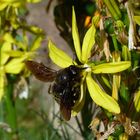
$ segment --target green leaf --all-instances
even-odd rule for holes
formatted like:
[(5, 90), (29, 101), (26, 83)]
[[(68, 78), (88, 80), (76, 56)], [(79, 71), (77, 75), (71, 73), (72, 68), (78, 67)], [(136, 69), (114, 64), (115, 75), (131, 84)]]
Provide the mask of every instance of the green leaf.
[(84, 89), (84, 85), (82, 82), (81, 87), (80, 98), (77, 103), (76, 103), (72, 109), (72, 116), (75, 116), (79, 113), (77, 112), (81, 112), (79, 111), (83, 108), (85, 101), (85, 94)]
[(96, 82), (92, 79), (91, 74), (88, 74), (86, 78), (87, 86), (91, 97), (96, 104), (102, 107), (110, 112), (114, 113), (118, 113), (116, 114), (120, 113), (120, 108), (117, 102), (110, 96), (103, 91)]
[(123, 71), (127, 69), (131, 66), (131, 62), (129, 61), (123, 61), (119, 62), (115, 62), (102, 64), (95, 66), (92, 67), (92, 71), (94, 74), (103, 73), (115, 73)]
[(124, 105), (128, 104), (128, 103), (130, 100), (130, 96), (131, 96), (128, 86), (126, 86), (125, 80), (123, 83), (121, 80), (121, 83), (119, 91), (121, 91), (119, 93), (120, 99), (121, 97), (121, 101)]
[(19, 58), (13, 58), (10, 62), (9, 60), (8, 64), (6, 64), (5, 68), (5, 72), (8, 73), (15, 74), (19, 74), (23, 69), (25, 65), (23, 62), (26, 58), (27, 57), (23, 57)]
[(90, 57), (91, 50), (95, 42), (95, 34), (96, 30), (94, 26), (94, 25), (93, 23), (86, 33), (84, 39), (83, 38), (82, 51), (82, 62), (86, 63), (87, 62), (89, 57)]
[(72, 7), (72, 35), (75, 49), (77, 56), (79, 60), (80, 62), (81, 60), (81, 49), (79, 35), (76, 21), (76, 17), (74, 9), (74, 7)]
[(0, 63), (0, 65), (4, 65), (7, 61), (9, 59), (10, 55), (5, 52), (13, 50), (12, 49), (11, 43), (7, 42), (4, 42), (1, 48), (0, 55), (0, 60), (1, 58)]
[(54, 63), (63, 68), (67, 67), (73, 64), (73, 62), (72, 58), (68, 56), (65, 52), (56, 47), (50, 40), (48, 44), (49, 52), (49, 56)]

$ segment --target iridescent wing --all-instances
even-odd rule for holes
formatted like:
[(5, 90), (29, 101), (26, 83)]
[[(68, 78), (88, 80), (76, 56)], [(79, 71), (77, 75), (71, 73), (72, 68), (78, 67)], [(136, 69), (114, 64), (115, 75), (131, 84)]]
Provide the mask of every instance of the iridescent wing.
[(33, 61), (26, 61), (25, 63), (27, 67), (33, 74), (38, 80), (45, 82), (50, 82), (54, 81), (55, 78), (57, 74), (57, 71), (54, 70), (47, 67), (41, 63), (40, 63)]

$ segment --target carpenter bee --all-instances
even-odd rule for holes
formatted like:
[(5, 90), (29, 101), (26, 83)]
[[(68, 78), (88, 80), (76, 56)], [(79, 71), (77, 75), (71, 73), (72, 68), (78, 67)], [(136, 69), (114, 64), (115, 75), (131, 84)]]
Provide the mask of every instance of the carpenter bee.
[(60, 110), (61, 114), (66, 121), (70, 120), (71, 116), (71, 111), (77, 100), (79, 99), (80, 95), (80, 85), (82, 77), (82, 69), (84, 68), (81, 68), (75, 65), (70, 65), (69, 67), (56, 71), (47, 67), (41, 63), (36, 62), (32, 61), (26, 61), (25, 63), (27, 67), (33, 74), (36, 78), (42, 81), (47, 82), (53, 82), (52, 86), (51, 84), (49, 90), (49, 91), (54, 97), (54, 98), (60, 106)]

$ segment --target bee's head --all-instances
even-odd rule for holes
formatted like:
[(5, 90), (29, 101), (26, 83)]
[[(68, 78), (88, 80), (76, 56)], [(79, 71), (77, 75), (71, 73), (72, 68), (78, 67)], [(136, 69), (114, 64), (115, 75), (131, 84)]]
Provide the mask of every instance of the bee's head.
[(80, 73), (82, 70), (83, 69), (75, 65), (72, 65), (67, 68), (70, 70), (70, 71), (72, 75), (76, 75), (80, 74)]

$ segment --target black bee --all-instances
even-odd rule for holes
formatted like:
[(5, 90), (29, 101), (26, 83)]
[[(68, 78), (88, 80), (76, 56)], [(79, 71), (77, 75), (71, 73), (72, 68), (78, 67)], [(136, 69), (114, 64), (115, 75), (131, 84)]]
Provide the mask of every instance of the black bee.
[(60, 111), (64, 119), (68, 121), (71, 117), (71, 112), (72, 108), (75, 104), (75, 102), (79, 99), (80, 95), (80, 85), (82, 77), (82, 72), (83, 68), (81, 68), (75, 65), (72, 65), (66, 68), (56, 71), (47, 67), (41, 63), (39, 63), (32, 61), (26, 61), (25, 63), (27, 67), (33, 74), (36, 78), (42, 81), (47, 82), (54, 82), (51, 87), (50, 85), (49, 93), (50, 91), (53, 95), (55, 99), (60, 105)]

